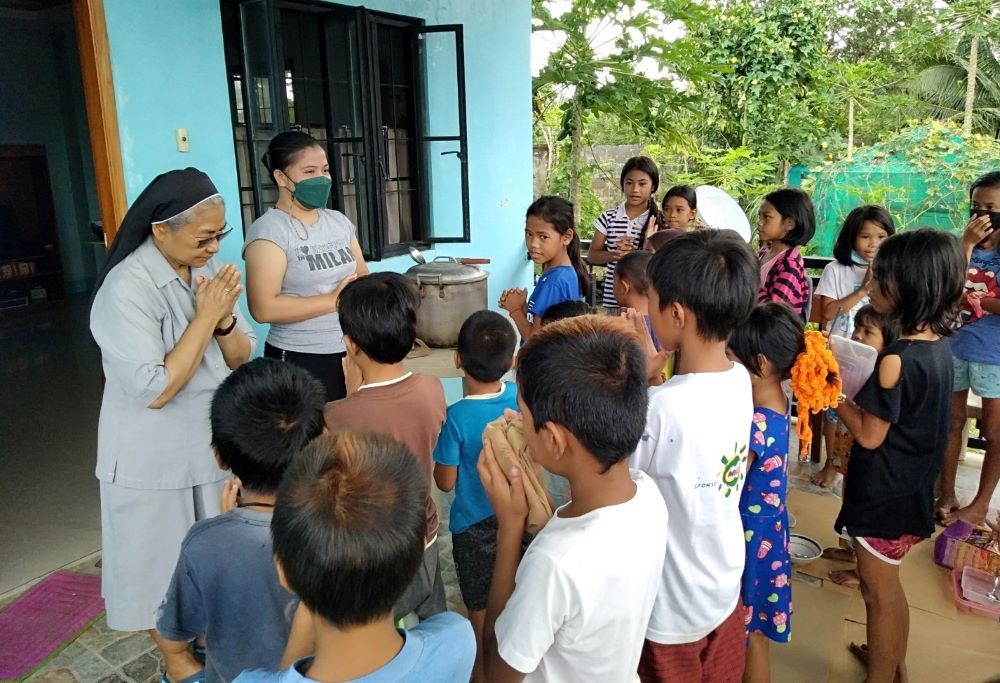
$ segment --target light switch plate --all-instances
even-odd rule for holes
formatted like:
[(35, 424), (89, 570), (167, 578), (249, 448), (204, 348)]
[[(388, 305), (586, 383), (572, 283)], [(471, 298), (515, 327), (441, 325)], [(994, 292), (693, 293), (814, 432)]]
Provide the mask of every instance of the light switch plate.
[(190, 152), (188, 134), (186, 128), (178, 128), (176, 131), (176, 138), (177, 150), (180, 152)]

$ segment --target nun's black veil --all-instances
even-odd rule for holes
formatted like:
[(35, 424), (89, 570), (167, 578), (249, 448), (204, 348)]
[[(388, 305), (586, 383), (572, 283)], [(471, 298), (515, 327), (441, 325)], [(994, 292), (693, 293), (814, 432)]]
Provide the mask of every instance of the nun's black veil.
[(190, 168), (170, 171), (156, 177), (143, 191), (128, 210), (109, 250), (106, 263), (97, 278), (94, 294), (100, 289), (108, 273), (143, 243), (151, 233), (152, 224), (170, 219), (212, 196), (218, 194), (216, 187), (205, 173), (197, 169)]

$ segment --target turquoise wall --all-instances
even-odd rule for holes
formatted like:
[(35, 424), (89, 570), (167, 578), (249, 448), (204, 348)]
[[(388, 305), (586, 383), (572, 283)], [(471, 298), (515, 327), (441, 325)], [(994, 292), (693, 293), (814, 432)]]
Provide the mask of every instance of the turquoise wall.
[(29, 12), (0, 9), (0, 43), (3, 47), (3, 58), (0, 62), (0, 145), (44, 145), (52, 190), (64, 277), (68, 291), (78, 293), (91, 290), (95, 270), (94, 249), (85, 241), (93, 239), (89, 227), (90, 220), (99, 218), (78, 54), (71, 8), (67, 5), (44, 11)]
[[(177, 167), (196, 166), (211, 176), (226, 200), (231, 223), (239, 224), (237, 179), (218, 0), (105, 0), (127, 194), (131, 202), (157, 174)], [(491, 258), (489, 288), (491, 305), (495, 305), (501, 291), (510, 286), (530, 287), (532, 273), (523, 248), (523, 215), (532, 198), (530, 39), (531, 3), (527, 0), (371, 0), (340, 3), (425, 19), (428, 24), (460, 24), (464, 26), (470, 186), (471, 244), (446, 245), (435, 253)], [(372, 269), (402, 271), (413, 264), (407, 256), (370, 264)], [(222, 245), (220, 257), (227, 262), (240, 261), (241, 243), (233, 238)], [(190, 153), (176, 151), (175, 128), (188, 129)], [(262, 326), (258, 330), (262, 341), (267, 331)]]

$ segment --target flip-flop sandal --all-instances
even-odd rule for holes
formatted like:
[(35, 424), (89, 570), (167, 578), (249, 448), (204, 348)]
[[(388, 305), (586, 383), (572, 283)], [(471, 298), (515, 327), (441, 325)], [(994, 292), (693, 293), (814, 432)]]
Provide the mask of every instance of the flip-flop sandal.
[[(205, 683), (205, 671), (201, 670), (182, 680), (175, 683)], [(160, 683), (174, 683), (174, 682), (170, 680), (166, 674), (163, 674)]]
[(851, 588), (858, 588), (860, 585), (860, 580), (855, 570), (837, 570), (829, 572), (828, 576), (830, 581), (840, 586)]
[(851, 642), (849, 646), (849, 651), (863, 664), (867, 667), (868, 663), (869, 655), (867, 644)]
[(406, 357), (408, 359), (413, 359), (422, 358), (431, 355), (432, 351), (424, 341), (418, 338), (416, 339), (413, 347)]
[(821, 556), (826, 559), (839, 562), (848, 562), (852, 563), (856, 562), (856, 554), (852, 551), (844, 548), (836, 547), (829, 547), (824, 549)]

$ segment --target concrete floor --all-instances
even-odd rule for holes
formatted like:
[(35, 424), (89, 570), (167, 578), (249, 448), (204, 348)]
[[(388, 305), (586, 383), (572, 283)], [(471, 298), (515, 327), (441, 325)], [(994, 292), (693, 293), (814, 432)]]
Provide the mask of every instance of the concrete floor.
[[(70, 565), (75, 571), (97, 573), (100, 543), (98, 487), (93, 474), (96, 449), (96, 429), (101, 396), (100, 357), (87, 332), (87, 301), (79, 299), (42, 309), (0, 313), (0, 404), (0, 499), (5, 503), (0, 510), (0, 609), (14, 599), (24, 588), (54, 569)], [(102, 620), (86, 631), (62, 653), (33, 676), (31, 681), (91, 683), (104, 680), (143, 683), (159, 680), (160, 660), (147, 635), (109, 632)], [(449, 402), (461, 397), (461, 383), (453, 368), (450, 351), (437, 351), (410, 364), (413, 370), (441, 375)], [(439, 540), (443, 566), (451, 609), (463, 611), (451, 556), (450, 536), (445, 531)], [(958, 486), (960, 499), (969, 500), (978, 484), (982, 454), (969, 453), (959, 469)], [(831, 496), (839, 494), (839, 484), (829, 491), (812, 486), (808, 480), (813, 464), (795, 465), (790, 473), (790, 487)], [(1000, 489), (993, 497), (993, 509), (1000, 509)], [(441, 513), (448, 514), (447, 497), (442, 497)]]
[(0, 553), (0, 595), (100, 549), (100, 527), (98, 485), (94, 475), (97, 424), (102, 390), (100, 355), (87, 330), (87, 299), (78, 299), (0, 313), (0, 445), (0, 537), (4, 551)]

